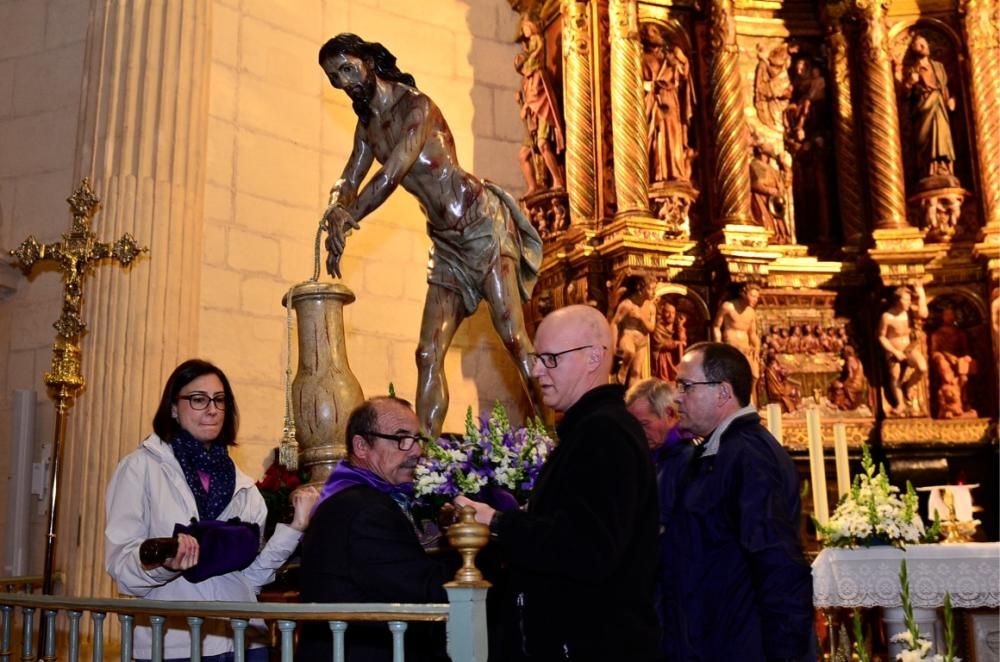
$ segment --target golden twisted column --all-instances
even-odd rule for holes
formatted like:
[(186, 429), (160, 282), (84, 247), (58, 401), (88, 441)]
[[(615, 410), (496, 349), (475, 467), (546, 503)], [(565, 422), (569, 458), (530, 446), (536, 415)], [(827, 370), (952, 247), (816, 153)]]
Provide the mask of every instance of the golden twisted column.
[(749, 142), (744, 113), (743, 93), (738, 65), (739, 48), (736, 42), (735, 23), (732, 0), (712, 0), (710, 8), (710, 37), (713, 55), (710, 72), (710, 89), (715, 142), (714, 178), (718, 203), (717, 212), (722, 224), (746, 224), (751, 222), (750, 209), (750, 187), (748, 154)]
[[(199, 310), (202, 282), (202, 243), (210, 58), (211, 4), (196, 0), (151, 0), (147, 2), (96, 0), (91, 5), (84, 64), (81, 109), (76, 146), (78, 177), (87, 173), (103, 204), (102, 225), (115, 234), (130, 232), (156, 256), (126, 279), (107, 273), (96, 273), (84, 309), (96, 333), (84, 339), (83, 368), (89, 387), (79, 400), (77, 415), (71, 418), (66, 467), (72, 467), (65, 490), (74, 497), (63, 501), (59, 537), (79, 543), (57, 549), (57, 569), (66, 571), (68, 595), (110, 596), (113, 592), (103, 559), (105, 489), (118, 462), (150, 431), (149, 427), (167, 376), (180, 362), (197, 354)], [(232, 379), (235, 366), (226, 366)]]
[(646, 140), (647, 129), (643, 112), (644, 104), (641, 70), (642, 49), (639, 38), (636, 0), (611, 0), (609, 4), (610, 40), (611, 103), (613, 116), (613, 133), (614, 177), (617, 200), (616, 217), (641, 215), (649, 217), (648, 190), (648, 162)]
[(972, 106), (978, 155), (979, 185), (982, 192), (983, 211), (986, 224), (994, 226), (1000, 225), (1000, 124), (1000, 5), (994, 0), (962, 0), (961, 7), (963, 18), (963, 29), (968, 50), (971, 75)]
[(596, 220), (597, 177), (594, 116), (593, 73), (591, 62), (593, 52), (590, 16), (587, 1), (562, 0), (563, 33), (563, 49), (565, 82), (564, 125), (566, 129), (566, 183), (569, 200), (571, 222), (575, 225), (592, 226)]
[(839, 205), (845, 244), (857, 246), (865, 233), (864, 205), (861, 193), (864, 189), (858, 159), (858, 145), (848, 52), (849, 45), (841, 23), (836, 17), (828, 22), (827, 44), (829, 48), (829, 67), (834, 82), (835, 108), (834, 125)]
[(852, 0), (852, 5), (862, 22), (860, 41), (861, 59), (864, 69), (864, 94), (862, 122), (865, 134), (873, 216), (875, 229), (907, 229), (905, 194), (899, 123), (889, 48), (888, 33), (885, 23), (889, 0)]

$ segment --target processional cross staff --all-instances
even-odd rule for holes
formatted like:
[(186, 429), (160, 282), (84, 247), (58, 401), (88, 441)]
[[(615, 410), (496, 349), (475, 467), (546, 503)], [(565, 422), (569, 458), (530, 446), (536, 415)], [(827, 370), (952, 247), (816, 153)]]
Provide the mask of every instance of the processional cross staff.
[(9, 251), (25, 275), (29, 275), (37, 263), (51, 263), (61, 272), (63, 281), (63, 303), (61, 315), (53, 325), (57, 332), (50, 371), (45, 373), (44, 380), (55, 403), (56, 417), (53, 453), (50, 472), (50, 496), (43, 581), (43, 594), (52, 594), (53, 568), (62, 449), (65, 441), (66, 416), (77, 394), (86, 382), (80, 371), (80, 338), (87, 327), (81, 316), (84, 278), (98, 262), (111, 258), (127, 268), (140, 253), (148, 252), (148, 248), (139, 246), (131, 234), (126, 233), (112, 244), (99, 242), (89, 225), (101, 202), (91, 189), (88, 179), (84, 178), (79, 186), (67, 200), (73, 217), (71, 231), (63, 234), (61, 243), (39, 244), (33, 235), (24, 240), (17, 249)]

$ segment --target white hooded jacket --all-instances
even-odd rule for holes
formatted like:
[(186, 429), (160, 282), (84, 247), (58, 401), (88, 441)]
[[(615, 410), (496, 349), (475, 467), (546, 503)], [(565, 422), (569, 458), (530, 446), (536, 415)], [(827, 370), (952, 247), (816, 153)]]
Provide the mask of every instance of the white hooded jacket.
[[(254, 561), (246, 569), (210, 578), (196, 584), (190, 583), (178, 573), (161, 566), (147, 571), (139, 560), (139, 547), (146, 538), (172, 536), (175, 523), (187, 524), (198, 515), (195, 499), (171, 446), (152, 433), (138, 448), (120, 462), (108, 487), (106, 498), (106, 568), (123, 594), (153, 600), (178, 601), (254, 601), (262, 586), (273, 580), (275, 572), (293, 552), (303, 534), (289, 526), (280, 523)], [(237, 467), (233, 497), (217, 519), (226, 520), (237, 517), (243, 521), (256, 522), (263, 530), (267, 513), (264, 501), (253, 481)], [(209, 656), (233, 651), (231, 631), (227, 622), (207, 619), (202, 626), (202, 655)], [(190, 657), (190, 636), (185, 618), (167, 618), (164, 641), (164, 659)], [(134, 657), (142, 659), (151, 658), (151, 629), (137, 625), (134, 636)]]

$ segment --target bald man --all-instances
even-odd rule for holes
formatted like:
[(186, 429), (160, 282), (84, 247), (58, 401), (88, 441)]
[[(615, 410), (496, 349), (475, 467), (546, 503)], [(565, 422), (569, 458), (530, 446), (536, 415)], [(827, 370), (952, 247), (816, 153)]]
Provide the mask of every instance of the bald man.
[(455, 504), (475, 507), (477, 521), (490, 525), (491, 535), (510, 567), (513, 594), (506, 640), (514, 643), (513, 659), (540, 660), (626, 660), (637, 662), (658, 659), (659, 632), (654, 607), (658, 542), (658, 513), (655, 474), (641, 426), (625, 409), (623, 386), (608, 384), (612, 363), (611, 332), (605, 317), (592, 307), (576, 305), (556, 310), (542, 321), (536, 333), (531, 375), (537, 381), (545, 404), (564, 415), (557, 427), (559, 443), (540, 473), (526, 510), (499, 513), (487, 505), (458, 496)]

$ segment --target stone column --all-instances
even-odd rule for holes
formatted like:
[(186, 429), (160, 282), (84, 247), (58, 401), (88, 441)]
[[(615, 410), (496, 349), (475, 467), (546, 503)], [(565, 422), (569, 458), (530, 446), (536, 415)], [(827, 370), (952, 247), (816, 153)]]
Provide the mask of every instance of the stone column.
[(858, 155), (859, 150), (849, 57), (849, 44), (839, 17), (844, 5), (839, 5), (837, 14), (832, 10), (826, 21), (827, 33), (826, 41), (829, 48), (829, 67), (834, 86), (834, 131), (839, 205), (845, 245), (856, 248), (866, 234), (866, 226), (862, 193), (864, 186)]
[(889, 0), (851, 0), (852, 8), (857, 13), (862, 25), (860, 40), (861, 61), (864, 71), (862, 122), (865, 134), (874, 230), (894, 230), (907, 228), (903, 167), (900, 142), (900, 133), (886, 20)]
[(594, 227), (597, 217), (597, 189), (595, 128), (594, 121), (594, 88), (592, 60), (594, 51), (589, 7), (587, 1), (563, 0), (562, 4), (564, 76), (566, 147), (566, 183), (572, 223), (577, 226)]
[(715, 142), (714, 157), (714, 181), (720, 225), (732, 224), (743, 225), (751, 222), (750, 212), (749, 147), (748, 131), (744, 116), (743, 92), (738, 64), (739, 52), (736, 36), (733, 0), (710, 0), (710, 38), (714, 55), (710, 70), (710, 86), (712, 123)]
[(197, 353), (210, 53), (211, 4), (198, 0), (95, 0), (92, 4), (86, 48), (75, 179), (88, 176), (103, 205), (94, 222), (103, 237), (129, 232), (150, 249), (150, 256), (137, 262), (126, 279), (114, 270), (97, 271), (85, 301), (84, 316), (90, 328), (82, 343), (83, 373), (88, 385), (71, 412), (56, 558), (56, 569), (66, 571), (66, 592), (70, 595), (111, 596), (113, 586), (103, 566), (104, 499), (106, 487), (117, 463), (147, 434), (167, 376), (179, 363)]
[(970, 83), (977, 152), (978, 178), (986, 227), (995, 228), (994, 233), (1000, 232), (1000, 156), (996, 146), (1000, 144), (1000, 5), (994, 0), (964, 0), (961, 4), (963, 30), (969, 58)]
[(611, 100), (613, 119), (614, 178), (617, 201), (616, 218), (632, 216), (649, 217), (648, 186), (648, 161), (646, 143), (646, 123), (643, 112), (644, 104), (641, 70), (642, 49), (638, 34), (637, 0), (611, 0), (609, 4), (611, 81)]

